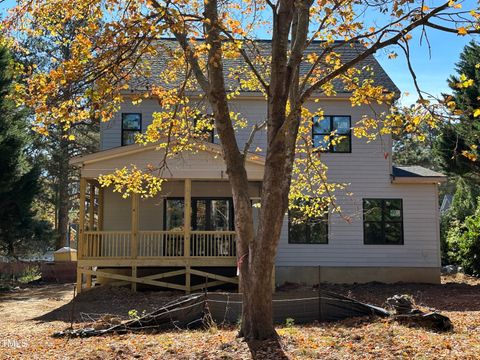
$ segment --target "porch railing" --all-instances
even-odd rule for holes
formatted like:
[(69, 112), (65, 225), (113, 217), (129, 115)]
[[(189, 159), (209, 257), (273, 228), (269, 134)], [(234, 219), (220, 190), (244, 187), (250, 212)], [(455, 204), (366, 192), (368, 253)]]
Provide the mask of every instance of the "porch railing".
[[(90, 258), (131, 258), (132, 250), (132, 231), (85, 231), (84, 236), (83, 245), (80, 256), (85, 259)], [(137, 249), (136, 253), (138, 258), (167, 257), (181, 257), (185, 256), (184, 246), (185, 242), (185, 233), (182, 231), (138, 231)], [(190, 231), (190, 257), (236, 257), (235, 231)]]
[(193, 257), (225, 257), (223, 256), (231, 257), (236, 256), (235, 231), (191, 231), (191, 248), (190, 255)]
[(84, 245), (82, 248), (82, 258), (94, 258), (98, 257), (119, 258), (129, 258), (131, 255), (131, 231), (86, 231), (84, 234)]
[(138, 253), (137, 251), (139, 257), (180, 257), (184, 255), (184, 232), (162, 231), (139, 231)]

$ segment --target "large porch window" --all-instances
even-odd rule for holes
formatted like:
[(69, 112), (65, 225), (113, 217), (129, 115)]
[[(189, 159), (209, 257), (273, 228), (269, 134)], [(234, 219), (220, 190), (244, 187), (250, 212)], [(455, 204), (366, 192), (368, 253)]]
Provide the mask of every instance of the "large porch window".
[[(234, 221), (233, 202), (231, 198), (192, 198), (192, 206), (191, 225), (193, 231), (234, 231)], [(183, 230), (184, 222), (184, 198), (168, 198), (165, 201), (164, 215), (165, 213), (164, 230)]]

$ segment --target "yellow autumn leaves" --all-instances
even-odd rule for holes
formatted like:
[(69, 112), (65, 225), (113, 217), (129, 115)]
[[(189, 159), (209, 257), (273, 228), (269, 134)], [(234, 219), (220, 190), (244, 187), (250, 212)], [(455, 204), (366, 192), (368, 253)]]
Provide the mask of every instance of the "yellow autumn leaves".
[(161, 190), (162, 184), (165, 180), (153, 174), (154, 169), (152, 169), (148, 172), (138, 169), (134, 164), (129, 167), (125, 167), (116, 170), (111, 174), (101, 175), (98, 179), (101, 186), (106, 187), (112, 186), (114, 192), (121, 193), (123, 198), (127, 198), (133, 194), (140, 194), (142, 198), (152, 197), (158, 194)]

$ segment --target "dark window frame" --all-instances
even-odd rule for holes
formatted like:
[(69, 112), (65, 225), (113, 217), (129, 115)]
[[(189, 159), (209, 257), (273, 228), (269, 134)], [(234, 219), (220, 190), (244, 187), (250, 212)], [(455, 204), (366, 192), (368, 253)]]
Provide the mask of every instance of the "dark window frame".
[[(312, 139), (312, 146), (314, 143), (315, 136), (324, 136), (322, 137), (329, 136), (330, 138), (339, 137), (347, 137), (349, 145), (349, 151), (335, 151), (334, 146), (330, 143), (327, 149), (318, 149), (319, 152), (328, 153), (343, 154), (347, 154), (352, 153), (352, 122), (351, 115), (324, 115), (321, 119), (317, 116), (312, 119), (311, 133)], [(332, 135), (333, 127), (333, 121), (334, 117), (347, 117), (349, 120), (349, 125), (350, 125), (348, 134), (338, 134)], [(314, 130), (314, 126), (316, 121), (326, 118), (329, 118), (330, 126), (330, 132), (326, 133), (316, 133)]]
[[(291, 241), (292, 237), (291, 236), (292, 226), (296, 225), (298, 224), (292, 224), (291, 217), (291, 212), (289, 209), (288, 214), (288, 244), (297, 245), (328, 245), (330, 236), (329, 235), (329, 222), (330, 218), (329, 213), (325, 213), (326, 219), (324, 220), (326, 237), (326, 242), (293, 242)], [(310, 238), (312, 224), (303, 224), (306, 225), (306, 230), (307, 232), (305, 236), (306, 238)]]
[[(142, 131), (143, 116), (142, 113), (121, 113), (121, 146), (126, 146), (131, 145), (133, 144), (125, 144), (124, 141), (124, 133), (127, 132), (141, 133)], [(125, 129), (124, 126), (124, 117), (127, 115), (139, 115), (140, 117), (140, 125), (138, 130), (129, 129)]]
[[(197, 231), (195, 230), (196, 224), (196, 218), (193, 217), (196, 212), (196, 200), (203, 200), (207, 202), (207, 207), (206, 211), (207, 217), (206, 221), (208, 229), (211, 225), (211, 200), (226, 200), (230, 203), (229, 222), (229, 231), (235, 231), (234, 213), (233, 202), (233, 197), (192, 197), (191, 199), (192, 209), (191, 213), (192, 217), (191, 222), (192, 231)], [(168, 231), (166, 227), (167, 223), (167, 200), (181, 200), (185, 201), (184, 197), (166, 197), (163, 202), (163, 230)], [(204, 230), (207, 231), (214, 231), (212, 230)]]
[[(363, 239), (364, 245), (386, 245), (399, 246), (404, 245), (404, 232), (403, 199), (401, 198), (363, 198), (362, 204), (363, 216)], [(366, 220), (365, 202), (370, 200), (381, 201), (381, 221), (376, 221)], [(401, 223), (401, 235), (400, 242), (396, 243), (389, 243), (385, 241), (386, 237), (385, 230), (385, 223)], [(400, 201), (400, 214), (401, 212), (400, 220), (398, 221), (385, 220), (385, 201)], [(366, 223), (381, 223), (381, 233), (383, 242), (379, 243), (367, 242), (366, 229)]]

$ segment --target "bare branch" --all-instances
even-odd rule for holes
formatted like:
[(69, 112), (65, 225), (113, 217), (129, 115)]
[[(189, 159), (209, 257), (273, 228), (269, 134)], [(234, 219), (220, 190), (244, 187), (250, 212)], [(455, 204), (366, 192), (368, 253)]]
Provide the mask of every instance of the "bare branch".
[[(452, 28), (451, 28), (433, 23), (429, 21), (425, 22), (425, 25), (432, 28), (446, 32), (448, 32), (458, 34), (458, 29)], [(465, 29), (467, 35), (468, 34), (480, 34), (480, 29)]]
[(256, 134), (258, 132), (265, 128), (267, 125), (267, 120), (264, 120), (263, 122), (259, 124), (257, 123), (254, 125), (245, 144), (243, 151), (244, 156), (246, 156), (248, 152), (250, 147), (252, 144)]
[(314, 92), (324, 84), (332, 80), (369, 56), (375, 54), (378, 50), (397, 43), (408, 33), (412, 30), (428, 22), (428, 20), (445, 9), (449, 7), (449, 3), (447, 2), (442, 5), (434, 9), (429, 13), (406, 26), (403, 30), (399, 31), (397, 35), (393, 36), (389, 39), (382, 41), (382, 36), (379, 37), (377, 41), (369, 48), (355, 58), (342, 65), (315, 83), (303, 93), (297, 106), (301, 106)]

